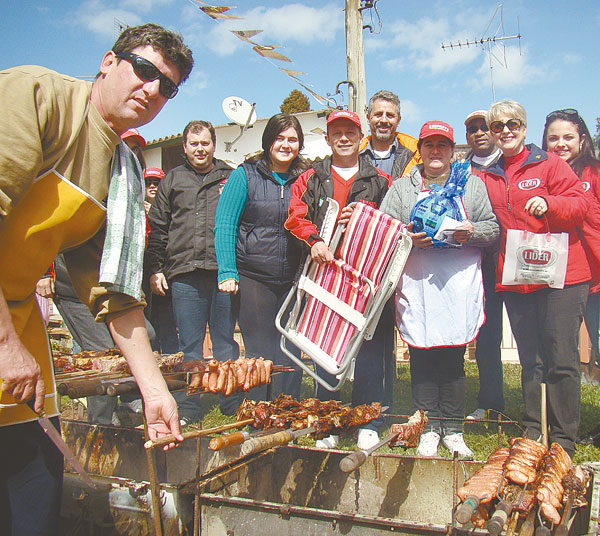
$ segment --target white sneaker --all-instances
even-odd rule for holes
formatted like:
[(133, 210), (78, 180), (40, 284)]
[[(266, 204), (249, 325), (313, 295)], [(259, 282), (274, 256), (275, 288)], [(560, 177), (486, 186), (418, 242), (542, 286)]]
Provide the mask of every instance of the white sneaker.
[(340, 439), (340, 435), (330, 435), (322, 439), (316, 440), (315, 447), (322, 449), (334, 449), (338, 444)]
[(477, 408), (477, 409), (467, 416), (466, 417), (467, 420), (482, 420), (486, 418), (486, 410), (482, 408)]
[(367, 450), (372, 447), (379, 443), (379, 438), (378, 433), (374, 430), (365, 428), (361, 428), (358, 430), (357, 441), (357, 447), (361, 450)]
[(432, 457), (436, 456), (440, 439), (440, 436), (437, 432), (431, 431), (421, 435), (418, 447), (416, 453), (419, 456)]
[(473, 458), (473, 453), (467, 445), (465, 444), (463, 434), (461, 433), (456, 433), (447, 435), (442, 438), (442, 443), (451, 453), (458, 452), (458, 456), (464, 458)]
[(140, 399), (135, 399), (129, 402), (120, 402), (120, 405), (133, 412), (134, 413), (138, 414), (142, 413), (142, 400)]

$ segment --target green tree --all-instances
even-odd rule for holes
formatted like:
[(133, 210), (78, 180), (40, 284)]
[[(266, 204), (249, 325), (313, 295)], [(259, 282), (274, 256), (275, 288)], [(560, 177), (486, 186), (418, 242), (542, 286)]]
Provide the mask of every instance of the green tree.
[(281, 113), (296, 113), (301, 112), (310, 111), (310, 104), (308, 96), (296, 89), (293, 89), (290, 93), (284, 100), (280, 107)]
[(595, 146), (598, 147), (599, 147), (600, 141), (600, 117), (597, 117), (596, 122), (596, 132), (594, 138)]

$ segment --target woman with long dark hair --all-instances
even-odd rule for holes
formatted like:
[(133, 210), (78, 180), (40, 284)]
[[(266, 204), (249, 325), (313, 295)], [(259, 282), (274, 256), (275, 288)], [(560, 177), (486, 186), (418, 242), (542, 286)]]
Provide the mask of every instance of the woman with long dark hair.
[[(290, 114), (277, 114), (269, 119), (262, 136), (262, 153), (256, 158), (242, 164), (232, 173), (224, 188), (217, 210), (215, 228), (215, 242), (218, 266), (219, 290), (239, 294), (239, 324), (244, 342), (246, 357), (262, 357), (290, 367), (292, 363), (279, 349), (280, 336), (275, 327), (275, 317), (290, 289), (301, 258), (301, 244), (289, 235), (283, 225), (287, 217), (292, 185), (306, 167), (299, 153), (303, 146), (304, 136), (298, 119)], [(302, 373), (296, 366), (296, 372), (273, 376), (272, 396), (284, 393), (299, 399)]]
[(589, 203), (589, 207), (585, 218), (580, 227), (581, 234), (593, 277), (585, 313), (585, 322), (596, 357), (597, 362), (600, 358), (600, 161), (595, 157), (594, 152), (593, 140), (585, 123), (575, 108), (554, 111), (547, 115), (543, 136), (542, 145), (543, 149), (556, 154), (570, 165), (573, 170), (582, 181)]

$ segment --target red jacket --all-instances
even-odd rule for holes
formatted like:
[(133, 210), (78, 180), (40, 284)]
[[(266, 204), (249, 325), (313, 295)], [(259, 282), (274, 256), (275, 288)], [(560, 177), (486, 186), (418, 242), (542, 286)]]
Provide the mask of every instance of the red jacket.
[(580, 228), (580, 235), (582, 239), (584, 248), (592, 273), (592, 285), (590, 289), (590, 293), (596, 293), (600, 291), (600, 186), (600, 172), (594, 166), (589, 166), (583, 169), (581, 180), (589, 202), (589, 206), (587, 214)]
[[(294, 236), (311, 247), (317, 242), (322, 240), (318, 233), (323, 222), (326, 210), (325, 199), (334, 197), (334, 186), (331, 174), (331, 156), (319, 161), (315, 162), (312, 168), (300, 175), (292, 187), (292, 197), (290, 201), (288, 218), (284, 225)], [(356, 201), (365, 203), (375, 208), (379, 207), (392, 182), (390, 176), (373, 166), (365, 160), (359, 158), (359, 169), (353, 181), (347, 200), (346, 205)]]
[[(532, 292), (546, 287), (546, 285), (501, 285), (504, 262), (507, 229), (525, 229), (537, 233), (544, 233), (548, 230), (554, 233), (565, 232), (569, 233), (569, 252), (565, 285), (581, 283), (591, 280), (590, 267), (577, 228), (582, 222), (588, 209), (588, 201), (581, 182), (569, 165), (554, 154), (545, 152), (532, 144), (526, 146), (530, 153), (509, 183), (504, 172), (504, 157), (480, 174), (486, 185), (492, 206), (501, 226), (500, 249), (496, 275), (496, 291), (503, 290), (524, 293)], [(525, 212), (524, 208), (527, 201), (534, 196), (542, 196), (547, 202), (548, 210), (544, 217), (538, 219)]]

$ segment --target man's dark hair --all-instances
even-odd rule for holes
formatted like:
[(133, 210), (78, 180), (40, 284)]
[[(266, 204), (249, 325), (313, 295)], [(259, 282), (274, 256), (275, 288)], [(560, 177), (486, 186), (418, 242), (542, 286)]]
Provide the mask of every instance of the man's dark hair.
[(391, 91), (385, 90), (379, 90), (370, 98), (368, 106), (367, 113), (370, 115), (374, 102), (378, 100), (382, 100), (390, 102), (395, 105), (398, 111), (398, 115), (400, 115), (400, 101), (397, 95)]
[(214, 127), (210, 122), (202, 120), (193, 120), (188, 123), (184, 129), (183, 134), (183, 142), (186, 143), (187, 141), (187, 137), (189, 133), (197, 134), (206, 129), (210, 132), (211, 138), (214, 145), (216, 146), (216, 133)]
[(178, 70), (181, 78), (179, 84), (183, 83), (188, 78), (194, 63), (191, 50), (185, 44), (181, 35), (170, 31), (157, 24), (150, 23), (139, 26), (130, 27), (123, 31), (112, 47), (112, 51), (116, 54), (123, 52), (132, 52), (136, 47), (150, 46), (162, 54), (164, 59), (175, 66)]
[[(262, 136), (262, 147), (263, 151), (260, 158), (262, 159), (269, 169), (271, 169), (270, 149), (280, 133), (289, 128), (294, 128), (298, 136), (299, 145), (299, 149), (302, 150), (304, 146), (304, 135), (299, 121), (294, 115), (283, 113), (279, 113), (270, 118), (266, 126)], [(303, 172), (307, 167), (305, 160), (299, 155), (290, 163), (289, 172), (290, 175), (296, 176)]]

